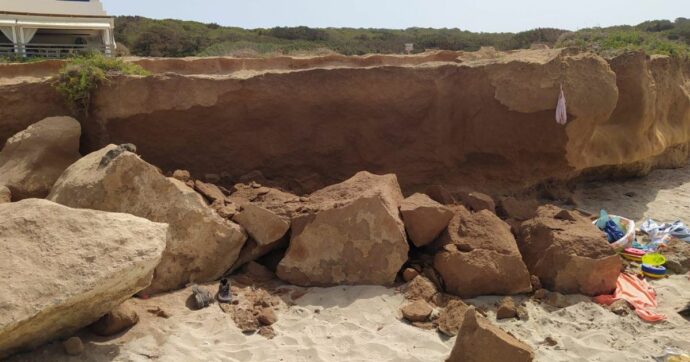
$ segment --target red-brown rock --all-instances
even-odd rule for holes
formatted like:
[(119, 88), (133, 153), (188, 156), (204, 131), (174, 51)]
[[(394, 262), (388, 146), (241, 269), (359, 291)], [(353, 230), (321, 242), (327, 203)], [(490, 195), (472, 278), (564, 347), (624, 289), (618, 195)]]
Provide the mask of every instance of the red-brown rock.
[(422, 322), (426, 321), (434, 309), (425, 301), (421, 300), (417, 300), (402, 307), (401, 311), (404, 318), (411, 322)]
[(298, 221), (293, 220), (293, 228), (289, 247), (284, 258), (277, 267), (277, 275), (283, 280), (293, 284), (304, 286), (320, 286), (344, 284), (361, 284), (388, 285), (393, 283), (398, 272), (407, 259), (409, 248), (398, 208), (403, 198), (395, 175), (378, 176), (367, 172), (361, 172), (345, 182), (328, 187), (309, 195), (309, 206), (315, 213)]
[(519, 245), (524, 260), (531, 273), (539, 278), (544, 288), (566, 294), (580, 293), (591, 296), (608, 293), (615, 289), (617, 279), (621, 269), (621, 259), (609, 245), (604, 234), (593, 225), (589, 219), (577, 213), (571, 213), (575, 221), (556, 218), (561, 212), (560, 208), (550, 205), (539, 207), (537, 217), (523, 223), (520, 228)]
[(534, 353), (531, 347), (512, 336), (501, 329), (493, 325), (484, 318), (478, 315), (474, 307), (469, 307), (465, 313), (461, 328), (450, 356), (446, 361), (449, 362), (494, 362), (498, 361), (525, 362), (534, 360)]
[(447, 292), (466, 298), (482, 295), (503, 295), (523, 293), (531, 291), (530, 276), (523, 261), (509, 226), (488, 210), (484, 210), (477, 213), (470, 213), (464, 206), (458, 206), (453, 208), (455, 215), (436, 246), (441, 248), (434, 258), (434, 267), (441, 275), (444, 281)]
[(409, 238), (415, 246), (421, 247), (430, 243), (446, 228), (453, 215), (452, 211), (447, 207), (433, 200), (424, 194), (416, 193), (401, 202), (400, 210)]
[(482, 193), (476, 192), (471, 192), (467, 193), (460, 193), (460, 199), (463, 205), (465, 205), (468, 209), (472, 211), (477, 212), (484, 210), (490, 211), (494, 213), (496, 212), (496, 206), (495, 202), (491, 196)]

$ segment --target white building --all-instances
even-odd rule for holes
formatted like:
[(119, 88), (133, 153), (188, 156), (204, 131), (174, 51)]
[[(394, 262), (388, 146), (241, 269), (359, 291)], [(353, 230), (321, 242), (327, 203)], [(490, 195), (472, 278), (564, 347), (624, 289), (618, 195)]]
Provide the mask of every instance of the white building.
[(49, 57), (57, 58), (84, 51), (99, 51), (109, 55), (113, 52), (115, 45), (113, 30), (114, 26), (114, 19), (106, 14), (100, 0), (0, 0), (0, 56)]

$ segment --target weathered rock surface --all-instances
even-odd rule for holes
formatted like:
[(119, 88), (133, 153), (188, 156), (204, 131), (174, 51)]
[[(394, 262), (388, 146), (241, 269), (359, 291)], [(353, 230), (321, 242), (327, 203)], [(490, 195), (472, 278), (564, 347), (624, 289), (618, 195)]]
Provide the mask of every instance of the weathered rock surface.
[(518, 316), (518, 311), (514, 301), (512, 297), (507, 297), (502, 299), (497, 309), (496, 316), (497, 320), (510, 318), (514, 318)]
[(157, 268), (151, 286), (142, 293), (151, 294), (179, 288), (190, 282), (203, 282), (219, 279), (235, 262), (246, 239), (246, 235), (240, 226), (220, 217), (205, 203), (200, 195), (177, 179), (163, 177), (155, 167), (147, 163), (131, 152), (124, 152), (101, 168), (99, 162), (107, 152), (116, 146), (112, 145), (87, 155), (68, 168), (56, 183), (48, 198), (67, 206), (128, 213), (170, 225), (166, 250)]
[(90, 326), (90, 330), (96, 334), (102, 336), (111, 336), (124, 331), (139, 322), (139, 317), (131, 302), (126, 300), (125, 302), (116, 307)]
[(428, 196), (424, 194), (416, 193), (402, 201), (400, 206), (400, 210), (409, 238), (415, 246), (421, 247), (430, 243), (446, 228), (453, 215), (452, 211), (447, 207), (433, 200)]
[(594, 226), (589, 219), (577, 213), (571, 213), (575, 221), (556, 218), (562, 209), (551, 205), (539, 207), (537, 217), (522, 223), (520, 228), (519, 245), (524, 260), (531, 273), (539, 278), (544, 288), (566, 294), (580, 293), (591, 296), (609, 293), (615, 289), (617, 279), (621, 269), (621, 259), (609, 245), (605, 235)]
[(393, 283), (398, 272), (407, 259), (409, 248), (398, 209), (403, 198), (395, 175), (378, 176), (367, 172), (360, 172), (345, 182), (330, 186), (309, 196), (309, 206), (318, 211), (297, 221), (293, 220), (293, 225), (290, 245), (283, 260), (278, 265), (277, 274), (282, 280), (302, 286), (318, 286), (344, 284), (363, 284), (388, 285)]
[(57, 179), (67, 167), (80, 158), (79, 149), (79, 143), (81, 132), (81, 127), (78, 121), (70, 117), (50, 117), (34, 124), (10, 138), (0, 152), (0, 185), (5, 185), (11, 190), (14, 201), (32, 197), (42, 198), (46, 196)]
[(521, 221), (533, 218), (536, 214), (536, 211), (539, 206), (538, 200), (532, 199), (518, 199), (514, 197), (508, 197), (501, 199), (499, 206), (499, 214), (506, 218)]
[(460, 196), (461, 203), (466, 206), (470, 210), (476, 212), (484, 210), (490, 211), (494, 213), (496, 212), (496, 206), (495, 202), (491, 196), (478, 192), (470, 192), (468, 193), (461, 193)]
[(12, 196), (11, 192), (9, 188), (3, 185), (0, 185), (0, 203), (8, 203), (12, 201)]
[[(117, 77), (94, 93), (92, 110), (86, 124), (99, 125), (85, 131), (84, 150), (96, 150), (110, 143), (132, 142), (140, 146), (144, 158), (168, 171), (187, 168), (195, 175), (226, 172), (231, 180), (256, 170), (284, 185), (304, 184), (306, 193), (345, 179), (360, 170), (383, 170), (397, 174), (405, 191), (423, 190), (430, 182), (457, 185), (484, 192), (529, 187), (546, 180), (571, 178), (592, 170), (605, 177), (614, 173), (643, 174), (653, 167), (684, 166), (690, 139), (690, 97), (686, 89), (689, 76), (687, 59), (631, 53), (608, 59), (589, 53), (564, 48), (509, 52), (438, 52), (407, 57), (376, 55), (361, 57), (333, 56), (302, 58), (231, 59), (226, 57), (189, 59), (140, 59), (136, 61), (158, 74), (148, 77)], [(42, 64), (3, 66), (4, 80), (15, 84), (0, 87), (0, 142), (44, 116), (68, 114), (63, 100), (47, 81), (18, 83), (28, 68), (32, 76)], [(569, 123), (564, 128), (553, 120), (561, 82), (568, 100)], [(56, 67), (42, 69), (41, 76), (55, 74)], [(215, 74), (223, 76), (203, 77), (188, 75)], [(301, 182), (311, 177), (315, 182)]]
[(147, 287), (165, 248), (167, 225), (153, 222), (131, 215), (88, 210), (73, 209), (44, 200), (28, 199), (16, 203), (0, 204), (0, 284), (2, 288), (0, 295), (0, 357), (56, 339), (68, 337), (78, 329), (92, 323), (141, 290)]
[(482, 362), (513, 361), (518, 362), (534, 360), (534, 353), (531, 347), (512, 336), (501, 329), (493, 325), (484, 318), (478, 315), (474, 307), (469, 307), (465, 313), (461, 327), (453, 349), (447, 362)]
[(441, 275), (444, 281), (447, 292), (466, 298), (482, 295), (502, 295), (523, 293), (531, 291), (530, 275), (522, 259), (515, 240), (508, 225), (487, 209), (476, 213), (470, 213), (464, 206), (457, 206), (453, 208), (454, 216), (447, 229), (441, 237), (436, 246), (442, 249), (434, 256), (434, 267)]

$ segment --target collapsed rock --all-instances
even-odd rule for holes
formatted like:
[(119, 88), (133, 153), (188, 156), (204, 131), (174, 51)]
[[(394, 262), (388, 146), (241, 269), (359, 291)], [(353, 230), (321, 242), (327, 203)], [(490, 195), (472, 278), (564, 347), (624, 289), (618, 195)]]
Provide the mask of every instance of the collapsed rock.
[(8, 139), (0, 154), (0, 185), (5, 185), (10, 189), (15, 201), (31, 197), (42, 198), (46, 196), (55, 182), (66, 168), (74, 162), (79, 159), (79, 141), (81, 133), (81, 127), (78, 121), (70, 117), (50, 117), (32, 125)]
[(452, 299), (446, 303), (446, 307), (440, 312), (439, 317), (436, 322), (437, 322), (439, 331), (450, 337), (456, 336), (462, 324), (466, 312), (469, 306), (459, 299)]
[(194, 183), (195, 189), (201, 194), (212, 204), (215, 202), (225, 202), (225, 196), (221, 190), (216, 185), (208, 183), (203, 182), (197, 179)]
[(246, 239), (246, 235), (239, 225), (223, 219), (212, 211), (196, 192), (174, 178), (167, 178), (160, 174), (157, 169), (130, 152), (124, 152), (100, 169), (99, 164), (104, 155), (117, 146), (111, 145), (84, 157), (68, 168), (58, 180), (48, 198), (66, 206), (127, 213), (147, 218), (153, 221), (169, 223), (170, 227), (165, 252), (157, 268), (151, 286), (142, 293), (150, 294), (177, 289), (191, 282), (205, 282), (220, 278), (235, 262)]
[(317, 211), (313, 214), (293, 220), (292, 234), (289, 247), (284, 258), (278, 265), (277, 272), (278, 277), (287, 282), (302, 286), (322, 286), (344, 284), (361, 284), (388, 285), (393, 283), (398, 272), (407, 259), (409, 248), (398, 209), (403, 198), (395, 175), (378, 176), (367, 172), (361, 172), (345, 182), (331, 186), (309, 195), (309, 207)]
[(233, 220), (245, 228), (254, 241), (260, 246), (263, 246), (277, 242), (286, 234), (290, 226), (289, 220), (284, 219), (272, 212), (259, 206), (252, 204), (245, 204), (240, 212), (233, 217)]
[(139, 317), (130, 301), (126, 301), (121, 304), (102, 317), (96, 322), (90, 326), (90, 330), (96, 334), (102, 336), (111, 336), (119, 333), (133, 326), (139, 322)]
[(430, 243), (446, 228), (453, 215), (452, 211), (447, 207), (431, 199), (427, 195), (416, 193), (402, 201), (400, 207), (400, 211), (409, 237), (415, 246), (421, 247)]
[(419, 274), (419, 273), (416, 269), (412, 268), (405, 268), (402, 274), (403, 279), (405, 282), (409, 282), (416, 278)]
[(469, 361), (478, 362), (513, 361), (517, 362), (526, 361), (532, 361), (534, 358), (534, 353), (531, 347), (495, 326), (485, 319), (477, 314), (474, 307), (469, 307), (465, 313), (458, 337), (452, 350), (447, 362), (465, 362)]
[(404, 293), (405, 298), (409, 300), (418, 300), (431, 301), (432, 299), (438, 292), (436, 285), (427, 278), (423, 276), (419, 275), (410, 281), (405, 288)]
[(531, 291), (530, 276), (523, 261), (509, 226), (488, 210), (484, 210), (476, 213), (470, 213), (464, 206), (457, 206), (453, 208), (454, 216), (447, 229), (440, 238), (436, 246), (442, 249), (434, 257), (434, 267), (442, 276), (447, 292), (466, 298), (482, 295), (503, 295), (523, 293)]
[(426, 321), (431, 314), (433, 309), (426, 301), (422, 300), (417, 300), (406, 305), (401, 308), (401, 312), (404, 318), (411, 322), (422, 322)]
[(539, 207), (536, 217), (521, 224), (519, 236), (519, 246), (525, 262), (531, 273), (539, 278), (544, 288), (567, 294), (580, 293), (591, 296), (609, 293), (615, 289), (618, 276), (621, 270), (621, 259), (609, 245), (606, 236), (593, 225), (589, 219), (576, 213), (570, 213), (577, 220), (573, 221), (555, 217), (561, 212), (560, 208), (550, 205)]
[(19, 350), (31, 348), (54, 339), (68, 337), (77, 330), (92, 323), (144, 288), (148, 286), (165, 247), (167, 225), (153, 222), (131, 215), (88, 210), (73, 209), (44, 200), (28, 199), (16, 203), (0, 204), (0, 252), (3, 256), (0, 265), (0, 278), (3, 288), (0, 298), (0, 358)]
[(242, 250), (238, 259), (231, 269), (232, 272), (245, 264), (277, 250), (287, 247), (289, 242), (288, 232), (291, 223), (291, 219), (300, 215), (305, 211), (303, 203), (298, 196), (274, 188), (264, 187), (256, 183), (249, 184), (236, 184), (234, 187), (236, 191), (230, 195), (229, 200), (234, 204), (239, 206), (243, 210), (232, 218), (246, 228), (251, 237), (246, 243)]

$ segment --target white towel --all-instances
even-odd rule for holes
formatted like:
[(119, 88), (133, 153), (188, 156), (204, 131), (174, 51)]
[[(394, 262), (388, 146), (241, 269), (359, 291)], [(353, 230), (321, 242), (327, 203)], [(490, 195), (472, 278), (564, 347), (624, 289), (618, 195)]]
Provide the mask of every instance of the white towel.
[(565, 125), (567, 122), (567, 112), (566, 101), (563, 90), (561, 84), (561, 88), (556, 111), (556, 120), (558, 124)]

